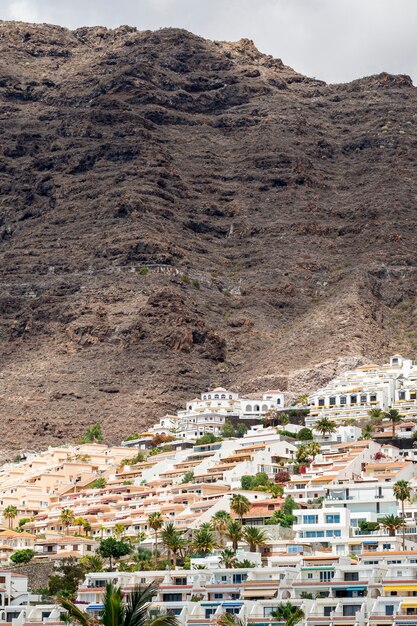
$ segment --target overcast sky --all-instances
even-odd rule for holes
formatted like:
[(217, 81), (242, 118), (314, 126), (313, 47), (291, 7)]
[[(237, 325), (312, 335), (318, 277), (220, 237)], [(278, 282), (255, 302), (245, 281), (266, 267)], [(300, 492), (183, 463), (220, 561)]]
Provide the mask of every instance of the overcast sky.
[(182, 27), (207, 38), (234, 41), (244, 37), (252, 39), (261, 51), (283, 59), (284, 63), (305, 74), (331, 82), (341, 82), (382, 71), (410, 74), (417, 85), (417, 0), (0, 0), (0, 19), (54, 23), (73, 28), (85, 25), (101, 25), (113, 27), (123, 24), (133, 25), (142, 30), (169, 26)]

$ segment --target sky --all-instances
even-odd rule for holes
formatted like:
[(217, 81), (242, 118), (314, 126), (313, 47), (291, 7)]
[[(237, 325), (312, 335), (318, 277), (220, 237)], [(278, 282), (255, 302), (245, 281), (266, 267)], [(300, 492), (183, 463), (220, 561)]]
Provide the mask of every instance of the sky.
[(343, 82), (384, 71), (396, 74), (409, 74), (417, 86), (417, 0), (0, 0), (0, 19), (57, 24), (71, 28), (96, 25), (111, 27), (128, 24), (143, 30), (172, 26), (184, 28), (209, 39), (234, 41), (244, 38), (252, 39), (259, 50), (278, 58), (299, 72), (330, 82)]

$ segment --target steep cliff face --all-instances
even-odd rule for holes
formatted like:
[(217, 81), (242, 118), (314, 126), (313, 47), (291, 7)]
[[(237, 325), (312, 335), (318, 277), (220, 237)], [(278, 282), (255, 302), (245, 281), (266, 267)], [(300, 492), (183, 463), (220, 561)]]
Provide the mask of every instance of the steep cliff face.
[[(302, 76), (278, 60), (259, 53), (252, 41), (210, 42), (178, 29), (141, 33), (130, 27), (68, 30), (56, 26), (0, 23), (0, 204), (0, 360), (0, 411), (7, 450), (38, 446), (79, 435), (93, 420), (102, 419), (108, 439), (114, 441), (149, 424), (152, 419), (210, 385), (219, 384), (248, 389), (272, 387), (272, 383), (302, 391), (359, 357), (378, 359), (395, 349), (412, 356), (417, 346), (416, 315), (416, 91), (408, 77), (383, 74), (336, 86)], [(313, 366), (326, 361), (322, 372)]]

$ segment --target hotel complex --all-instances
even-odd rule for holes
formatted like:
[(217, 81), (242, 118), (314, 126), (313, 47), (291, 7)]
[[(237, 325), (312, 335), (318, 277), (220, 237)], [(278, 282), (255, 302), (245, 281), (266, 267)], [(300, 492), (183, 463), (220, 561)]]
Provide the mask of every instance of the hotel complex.
[[(264, 415), (288, 413), (298, 407), (285, 407), (286, 396), (278, 390), (245, 396), (218, 387), (187, 403), (177, 414), (163, 417), (152, 428), (120, 446), (111, 447), (98, 443), (62, 446), (27, 455), (18, 463), (5, 464), (0, 470), (0, 563), (0, 621), (18, 626), (37, 624), (63, 625), (62, 611), (52, 598), (42, 600), (29, 585), (27, 576), (11, 566), (11, 556), (25, 549), (33, 550), (31, 568), (50, 562), (58, 568), (69, 559), (79, 560), (95, 554), (102, 541), (113, 536), (132, 546), (133, 553), (117, 560), (114, 572), (106, 562), (103, 571), (86, 573), (75, 595), (76, 605), (92, 617), (102, 612), (106, 582), (116, 583), (126, 595), (135, 587), (155, 582), (159, 586), (149, 612), (174, 614), (181, 626), (202, 626), (213, 623), (225, 613), (233, 614), (246, 626), (285, 626), (278, 607), (299, 609), (299, 624), (315, 626), (326, 624), (344, 626), (417, 626), (417, 476), (415, 438), (417, 414), (417, 365), (395, 354), (385, 366), (369, 365), (345, 373), (310, 396), (306, 426), (290, 423), (277, 427), (269, 425)], [(394, 407), (402, 418), (393, 437), (390, 420), (381, 414), (378, 430), (364, 434), (374, 408), (386, 412)], [(174, 561), (161, 533), (170, 525), (185, 541)], [(237, 537), (210, 525), (220, 511), (239, 529)], [(216, 539), (207, 551), (191, 549), (202, 526)], [(224, 436), (224, 426), (229, 421), (235, 426), (243, 422), (248, 427), (237, 436)], [(152, 556), (158, 536), (151, 523), (153, 514), (160, 514), (159, 556)], [(146, 568), (142, 569), (134, 553), (150, 554)], [(251, 544), (249, 529), (259, 529), (262, 538)], [(326, 433), (319, 424), (326, 417), (334, 426)], [(236, 497), (248, 504), (240, 512), (235, 507)], [(165, 566), (157, 568), (158, 558), (165, 558)], [(67, 523), (64, 518), (67, 511), (73, 514)], [(398, 487), (407, 488), (403, 498)]]

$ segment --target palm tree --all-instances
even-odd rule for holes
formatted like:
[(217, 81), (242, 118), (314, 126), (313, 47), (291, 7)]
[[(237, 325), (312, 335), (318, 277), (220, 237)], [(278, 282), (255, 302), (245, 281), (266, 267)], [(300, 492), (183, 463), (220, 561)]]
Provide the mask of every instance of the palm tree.
[(81, 558), (79, 562), (83, 567), (86, 573), (93, 572), (100, 572), (104, 571), (104, 561), (97, 555), (93, 554), (91, 555), (87, 555)]
[(403, 521), (402, 534), (402, 549), (405, 550), (405, 515), (404, 508), (406, 500), (410, 500), (411, 496), (411, 489), (408, 482), (404, 480), (400, 480), (395, 483), (393, 489), (394, 495), (397, 500), (401, 501), (402, 509), (402, 517)]
[(242, 524), (238, 520), (234, 520), (230, 522), (227, 528), (226, 535), (232, 543), (232, 547), (235, 552), (238, 548), (238, 543), (242, 540), (243, 534)]
[(336, 431), (336, 427), (335, 423), (331, 420), (325, 417), (317, 421), (317, 422), (314, 427), (323, 437), (326, 437), (326, 435), (334, 433)]
[(212, 516), (211, 521), (211, 525), (214, 531), (218, 532), (220, 546), (223, 547), (224, 545), (224, 535), (227, 529), (228, 525), (232, 520), (231, 516), (227, 511), (223, 510), (219, 510)]
[(116, 523), (113, 529), (114, 536), (115, 535), (118, 537), (122, 537), (126, 529), (124, 524), (122, 523)]
[(314, 441), (312, 441), (306, 445), (306, 451), (309, 456), (313, 457), (313, 460), (321, 451), (321, 447), (319, 443)]
[(399, 516), (394, 515), (390, 514), (385, 516), (379, 520), (382, 526), (389, 531), (389, 536), (395, 537), (396, 533), (396, 529), (397, 530), (404, 527), (404, 523), (403, 519)]
[(365, 440), (371, 439), (375, 429), (374, 430), (374, 425), (370, 422), (366, 424), (362, 430), (361, 437)]
[(236, 567), (237, 563), (237, 558), (234, 550), (228, 549), (224, 549), (220, 554), (220, 562), (225, 568), (229, 568), (230, 569)]
[[(153, 598), (157, 592), (159, 586), (153, 583), (146, 587), (136, 587), (125, 602), (120, 588), (111, 584), (107, 584), (103, 602), (103, 611), (100, 617), (100, 623), (104, 626), (178, 626), (178, 622), (175, 616), (163, 614), (161, 614), (153, 618), (149, 615), (149, 610)], [(59, 604), (67, 611), (69, 622), (81, 626), (94, 626), (98, 623), (97, 618), (88, 614), (80, 609), (67, 598), (60, 596), (58, 599)]]
[(301, 621), (304, 617), (304, 612), (298, 607), (288, 602), (286, 603), (281, 603), (275, 610), (271, 612), (271, 616), (279, 620), (284, 622), (284, 626), (294, 626)]
[(238, 514), (241, 524), (243, 524), (243, 516), (249, 511), (251, 507), (251, 503), (247, 497), (240, 494), (234, 494), (231, 499), (230, 504), (230, 508), (237, 516)]
[(8, 525), (10, 530), (11, 529), (13, 528), (13, 522), (15, 518), (16, 518), (18, 514), (18, 510), (16, 506), (12, 505), (8, 505), (4, 510), (3, 513), (3, 517), (8, 520)]
[(250, 552), (256, 552), (258, 547), (261, 547), (265, 545), (268, 539), (266, 533), (261, 529), (254, 526), (248, 526), (243, 529), (243, 539), (249, 544)]
[(247, 626), (247, 621), (238, 617), (237, 615), (230, 613), (223, 613), (218, 617), (214, 623), (217, 626)]
[(74, 525), (75, 521), (75, 516), (74, 512), (70, 509), (68, 508), (64, 508), (61, 512), (59, 520), (63, 525), (65, 528), (67, 536), (68, 534), (68, 530), (71, 525)]
[(213, 551), (214, 548), (217, 547), (213, 531), (209, 525), (201, 525), (195, 532), (193, 538), (192, 544), (195, 551), (199, 554), (205, 556)]
[(383, 410), (379, 408), (373, 408), (368, 411), (368, 414), (371, 420), (375, 422), (379, 421), (383, 418), (384, 414)]
[(149, 527), (153, 530), (155, 534), (154, 551), (154, 558), (156, 562), (158, 552), (158, 531), (162, 528), (163, 524), (163, 520), (162, 516), (160, 512), (155, 512), (148, 515), (148, 523)]
[(384, 413), (384, 417), (391, 421), (392, 427), (392, 438), (395, 438), (396, 434), (396, 424), (400, 423), (402, 420), (401, 416), (398, 411), (398, 410), (394, 409), (390, 409), (388, 412)]
[(78, 531), (81, 536), (81, 529), (86, 526), (84, 525), (87, 523), (84, 517), (78, 517), (74, 519), (74, 525), (78, 526)]
[(180, 552), (186, 547), (186, 543), (180, 532), (175, 529), (174, 524), (170, 521), (163, 529), (161, 534), (161, 538), (163, 543), (168, 550), (172, 554), (173, 562), (173, 566), (175, 570), (177, 566), (177, 557)]

